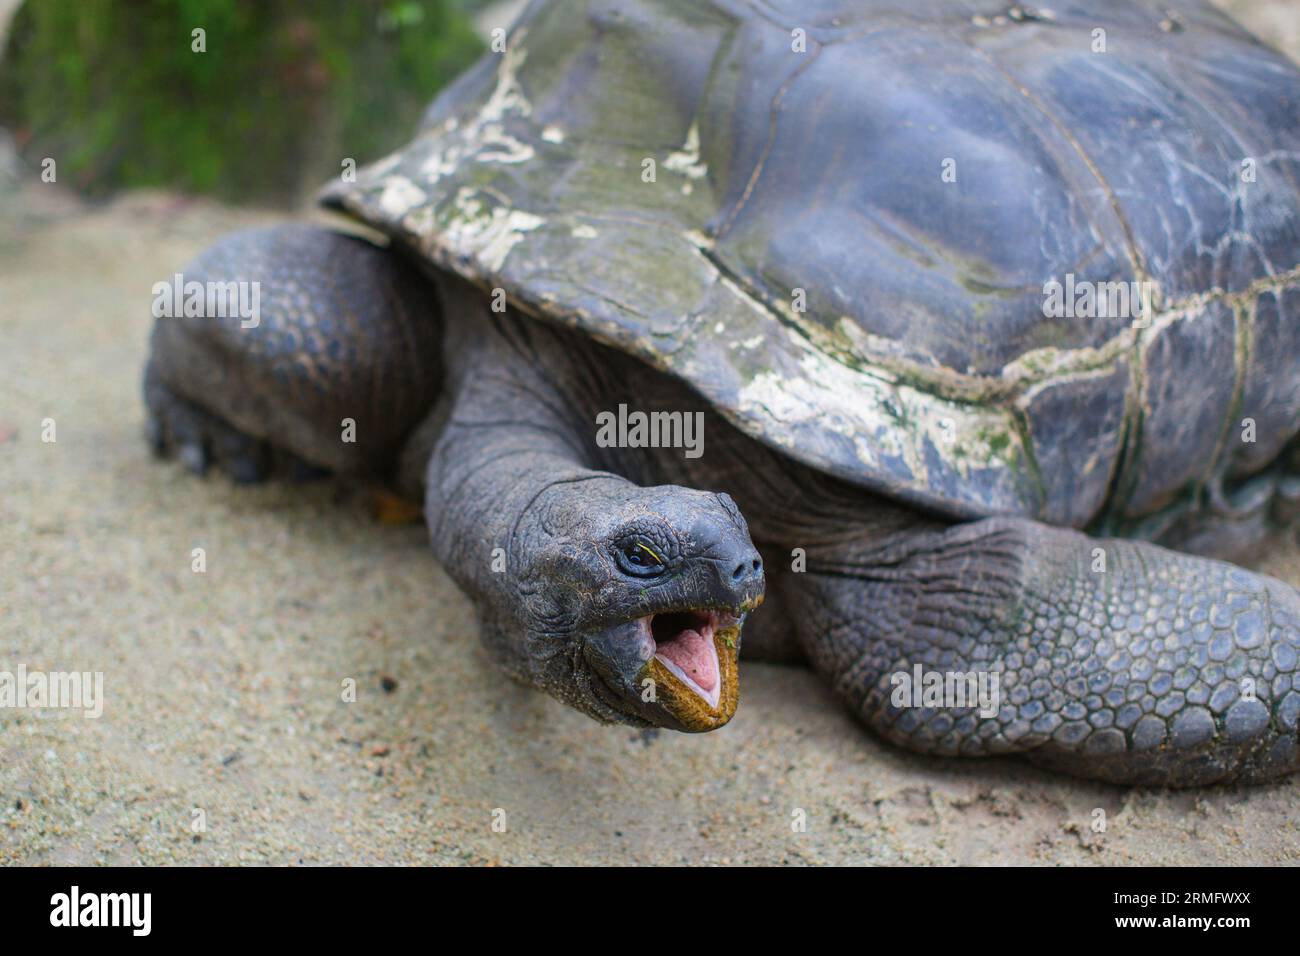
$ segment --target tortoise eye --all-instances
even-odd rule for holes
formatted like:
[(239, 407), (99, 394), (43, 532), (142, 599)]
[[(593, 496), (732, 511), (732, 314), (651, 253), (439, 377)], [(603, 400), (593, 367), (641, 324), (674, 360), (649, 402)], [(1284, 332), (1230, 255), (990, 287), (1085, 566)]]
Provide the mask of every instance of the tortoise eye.
[(625, 572), (638, 576), (653, 576), (662, 572), (665, 568), (665, 563), (659, 554), (644, 542), (635, 541), (623, 545), (618, 552), (619, 564)]

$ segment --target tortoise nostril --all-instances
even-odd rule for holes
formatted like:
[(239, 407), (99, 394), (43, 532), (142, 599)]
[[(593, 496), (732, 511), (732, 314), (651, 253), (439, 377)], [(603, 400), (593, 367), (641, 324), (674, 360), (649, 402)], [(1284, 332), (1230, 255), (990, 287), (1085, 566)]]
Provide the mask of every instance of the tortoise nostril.
[(749, 561), (743, 561), (735, 566), (732, 573), (732, 580), (738, 582), (748, 577), (755, 576), (761, 571), (762, 565), (762, 561), (756, 558)]
[(752, 568), (755, 573), (762, 571), (762, 563), (760, 559), (755, 559), (752, 563)]

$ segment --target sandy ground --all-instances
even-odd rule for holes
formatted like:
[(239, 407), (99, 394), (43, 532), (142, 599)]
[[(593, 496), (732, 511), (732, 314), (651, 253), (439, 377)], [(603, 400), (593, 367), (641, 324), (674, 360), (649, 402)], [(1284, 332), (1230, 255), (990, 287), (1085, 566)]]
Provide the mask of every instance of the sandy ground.
[[(235, 487), (220, 477), (199, 480), (145, 452), (138, 382), (149, 323), (150, 288), (224, 230), (268, 220), (264, 215), (141, 193), (89, 211), (39, 186), (20, 203), (0, 203), (0, 669), (103, 671), (106, 704), (99, 720), (0, 709), (0, 863), (803, 863), (1271, 864), (1300, 862), (1300, 779), (1263, 787), (1177, 792), (1083, 784), (1010, 761), (942, 761), (910, 756), (878, 742), (853, 723), (811, 673), (748, 663), (738, 717), (720, 732), (695, 737), (605, 727), (500, 677), (478, 644), (472, 610), (426, 550), (421, 528), (379, 525), (367, 490), (336, 485)], [(1263, 569), (1300, 586), (1300, 546), (1281, 535), (1260, 562)], [(195, 547), (206, 549), (206, 573), (190, 570)], [(45, 418), (55, 421), (56, 442), (40, 440)], [(356, 702), (342, 700), (346, 680), (356, 681)], [(806, 832), (791, 830), (798, 809), (807, 814)]]

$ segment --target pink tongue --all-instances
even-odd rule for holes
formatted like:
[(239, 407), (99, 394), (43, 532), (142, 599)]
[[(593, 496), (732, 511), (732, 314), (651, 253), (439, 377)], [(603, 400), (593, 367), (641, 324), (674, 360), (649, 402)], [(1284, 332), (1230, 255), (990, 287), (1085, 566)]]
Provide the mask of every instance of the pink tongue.
[(684, 631), (667, 643), (659, 645), (657, 653), (670, 661), (706, 692), (712, 692), (718, 681), (718, 672), (717, 661), (712, 649), (712, 640), (692, 629)]

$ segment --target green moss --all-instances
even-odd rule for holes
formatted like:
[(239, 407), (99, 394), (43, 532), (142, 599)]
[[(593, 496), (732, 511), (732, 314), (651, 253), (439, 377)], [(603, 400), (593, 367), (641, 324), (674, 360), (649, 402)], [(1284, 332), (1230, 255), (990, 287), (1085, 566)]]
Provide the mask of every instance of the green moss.
[[(212, 194), (231, 200), (289, 203), (340, 171), (345, 157), (361, 164), (402, 145), (434, 93), (477, 57), (483, 47), (462, 12), (445, 0), (322, 0), (306, 10), (285, 0), (42, 0), (25, 4), (14, 20), (0, 78), (0, 123), (14, 130), (26, 158), (36, 166), (47, 156), (57, 161), (59, 181), (94, 195), (125, 187), (158, 186)], [(193, 50), (195, 29), (204, 30), (205, 53)]]
[(998, 457), (1003, 457), (1005, 453), (1010, 445), (1010, 436), (1005, 433), (1000, 432), (984, 436), (985, 442), (993, 454)]

